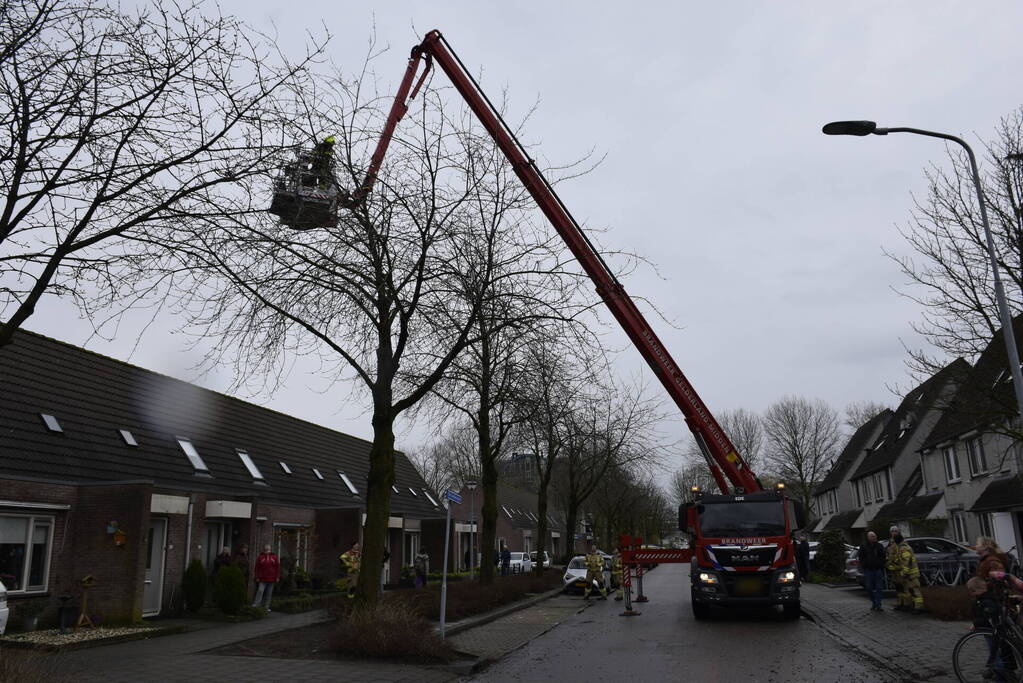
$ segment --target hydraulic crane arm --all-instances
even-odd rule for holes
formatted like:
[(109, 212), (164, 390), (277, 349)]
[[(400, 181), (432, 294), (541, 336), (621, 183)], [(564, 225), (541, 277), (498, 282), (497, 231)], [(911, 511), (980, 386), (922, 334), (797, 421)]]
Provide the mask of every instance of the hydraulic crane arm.
[[(435, 61), (446, 74), (511, 163), (515, 172), (596, 286), (596, 290), (679, 407), (706, 458), (712, 474), (724, 493), (729, 492), (729, 486), (747, 492), (760, 491), (762, 487), (711, 413), (655, 334), (642, 314), (539, 169), (439, 31), (433, 30), (413, 49), (406, 70), (368, 169), (365, 183), (352, 195), (349, 205), (361, 203), (372, 188), (397, 124), (407, 111), (409, 101), (416, 96)], [(417, 81), (416, 77), (423, 62), (425, 66)]]

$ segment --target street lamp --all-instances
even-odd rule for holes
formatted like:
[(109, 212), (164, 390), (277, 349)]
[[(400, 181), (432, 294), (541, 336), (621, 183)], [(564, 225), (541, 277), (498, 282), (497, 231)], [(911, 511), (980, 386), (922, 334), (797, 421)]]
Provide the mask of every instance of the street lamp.
[(470, 492), (470, 523), (469, 556), (469, 579), (473, 581), (473, 570), (475, 558), (473, 541), (475, 528), (475, 510), (474, 493), (478, 483), (474, 480), (466, 481), (466, 486)]
[[(1023, 417), (1023, 377), (1012, 322), (999, 272), (998, 264), (975, 156), (971, 147), (961, 138), (948, 134), (907, 127), (879, 128), (874, 121), (838, 121), (823, 125), (822, 132), (827, 135), (841, 135), (864, 136), (872, 134), (877, 135), (886, 135), (890, 133), (909, 133), (943, 139), (960, 145), (968, 154), (976, 193), (980, 209), (990, 263), (994, 280), (996, 300), (1005, 340), (1006, 348), (1017, 404), (1018, 415)], [(1023, 158), (1022, 154), (1013, 154), (1006, 158), (1018, 159)]]

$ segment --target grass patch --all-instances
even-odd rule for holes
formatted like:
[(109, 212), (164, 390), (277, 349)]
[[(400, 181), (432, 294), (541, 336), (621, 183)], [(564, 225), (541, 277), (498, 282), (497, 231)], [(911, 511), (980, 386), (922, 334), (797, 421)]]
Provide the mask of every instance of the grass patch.
[(351, 610), (338, 625), (331, 641), (332, 648), (339, 654), (359, 657), (394, 658), (424, 662), (451, 662), (457, 656), (410, 601), (387, 599), (374, 606)]
[(945, 620), (972, 620), (973, 599), (969, 594), (966, 586), (926, 586), (921, 589), (923, 594), (925, 608), (933, 615)]

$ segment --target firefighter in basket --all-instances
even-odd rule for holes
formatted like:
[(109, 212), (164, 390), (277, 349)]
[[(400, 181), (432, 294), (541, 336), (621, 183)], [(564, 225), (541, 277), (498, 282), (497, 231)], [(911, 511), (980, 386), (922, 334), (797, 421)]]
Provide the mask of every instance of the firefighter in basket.
[(595, 581), (599, 587), (602, 599), (607, 599), (607, 591), (604, 580), (604, 560), (602, 555), (598, 553), (595, 546), (591, 545), (590, 550), (585, 559), (587, 569), (586, 580), (586, 586), (584, 590), (584, 600), (588, 600)]
[(342, 554), (339, 558), (345, 571), (346, 586), (348, 598), (353, 598), (358, 580), (361, 563), (360, 543), (354, 541), (349, 550)]

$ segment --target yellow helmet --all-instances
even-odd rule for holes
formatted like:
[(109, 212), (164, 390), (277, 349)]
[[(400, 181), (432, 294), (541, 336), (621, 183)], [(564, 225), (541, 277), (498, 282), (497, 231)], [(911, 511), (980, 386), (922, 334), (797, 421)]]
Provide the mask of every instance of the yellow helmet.
[(335, 136), (334, 135), (330, 135), (324, 139), (324, 142), (332, 144), (336, 142)]

